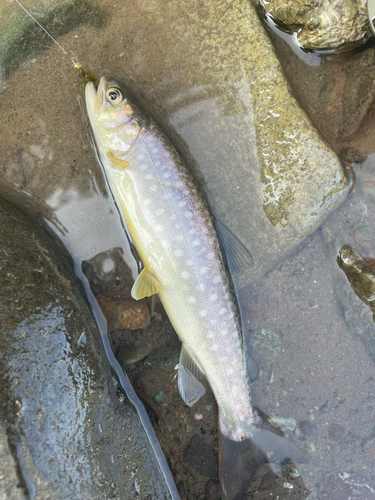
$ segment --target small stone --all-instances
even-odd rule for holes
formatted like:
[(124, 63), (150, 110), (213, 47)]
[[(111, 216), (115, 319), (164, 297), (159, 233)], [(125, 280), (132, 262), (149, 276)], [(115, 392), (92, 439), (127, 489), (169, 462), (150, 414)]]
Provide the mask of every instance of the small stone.
[(176, 365), (179, 361), (180, 353), (180, 348), (170, 347), (163, 347), (153, 351), (146, 359), (146, 363), (152, 366), (170, 371), (173, 371)]
[(307, 443), (306, 446), (306, 451), (309, 453), (314, 453), (316, 450), (315, 445), (312, 443)]
[(311, 422), (307, 420), (305, 420), (300, 422), (299, 427), (302, 432), (305, 436), (312, 436), (316, 434), (317, 430), (316, 425)]
[(292, 432), (295, 430), (297, 423), (295, 419), (290, 417), (285, 418), (283, 417), (276, 416), (269, 419), (271, 424), (275, 424), (274, 425), (279, 427), (283, 430), (288, 430)]
[(155, 396), (156, 401), (159, 401), (163, 399), (164, 395), (164, 391), (162, 388)]
[(330, 476), (321, 489), (321, 494), (320, 496), (326, 500), (375, 500), (375, 492), (373, 488), (371, 488), (363, 478), (354, 473), (341, 472), (343, 473), (336, 473)]
[(344, 436), (345, 428), (338, 424), (333, 423), (329, 426), (328, 431), (328, 438), (332, 441), (336, 442), (337, 443), (341, 442)]
[(302, 433), (299, 427), (296, 427), (295, 431), (294, 431), (296, 436), (299, 437), (303, 434)]
[(116, 356), (118, 360), (123, 366), (127, 366), (135, 363), (145, 358), (149, 354), (153, 351), (152, 347), (145, 345), (138, 345), (128, 344), (120, 347), (118, 351)]
[(107, 321), (108, 332), (118, 329), (130, 329), (128, 330), (144, 329), (148, 327), (150, 323), (150, 316), (148, 307), (146, 301), (137, 301), (130, 299), (116, 300), (106, 297), (102, 294), (98, 294), (96, 297), (104, 315)]
[(195, 413), (194, 416), (194, 420), (199, 421), (199, 420), (203, 420), (204, 418), (204, 416), (200, 413)]

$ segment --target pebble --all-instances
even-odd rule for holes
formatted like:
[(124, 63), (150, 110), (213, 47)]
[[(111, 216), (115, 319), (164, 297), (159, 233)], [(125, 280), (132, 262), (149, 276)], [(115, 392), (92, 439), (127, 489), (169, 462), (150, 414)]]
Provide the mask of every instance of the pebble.
[(102, 294), (98, 294), (96, 297), (104, 315), (107, 321), (107, 325), (108, 331), (113, 331), (117, 329), (130, 329), (128, 330), (144, 329), (148, 327), (150, 323), (150, 316), (148, 307), (146, 301), (136, 301), (132, 299), (113, 300), (113, 299), (106, 297)]
[(304, 420), (300, 422), (299, 427), (302, 433), (306, 436), (311, 436), (315, 435), (317, 431), (316, 424), (313, 423), (308, 420)]
[(338, 424), (335, 423), (331, 423), (328, 429), (328, 438), (332, 441), (333, 441), (337, 443), (341, 442), (344, 436), (345, 428)]
[(146, 358), (146, 363), (152, 366), (170, 371), (173, 371), (176, 365), (179, 361), (180, 353), (180, 348), (170, 347), (163, 347), (155, 350)]
[(127, 344), (120, 347), (116, 355), (119, 362), (124, 366), (131, 365), (145, 358), (149, 354), (153, 351), (152, 347), (145, 345), (139, 345)]

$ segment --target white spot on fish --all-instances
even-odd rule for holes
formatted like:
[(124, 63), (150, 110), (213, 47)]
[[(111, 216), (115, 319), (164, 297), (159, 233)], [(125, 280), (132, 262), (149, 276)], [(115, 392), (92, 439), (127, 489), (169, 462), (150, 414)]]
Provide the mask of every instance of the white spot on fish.
[(224, 315), (226, 313), (226, 309), (224, 308), (220, 308), (218, 313), (220, 314), (218, 315)]
[(155, 185), (153, 185), (149, 187), (150, 191), (155, 192), (157, 191), (157, 186)]
[(201, 284), (200, 282), (199, 287), (201, 290), (201, 291), (205, 291), (206, 287), (202, 282)]
[(200, 317), (206, 317), (208, 313), (207, 310), (204, 309), (202, 310), (198, 313)]
[(185, 211), (185, 217), (189, 219), (193, 217), (193, 215), (191, 211), (187, 211), (186, 213)]
[(181, 276), (181, 278), (186, 280), (187, 279), (188, 279), (190, 275), (189, 274), (189, 273), (185, 271), (183, 272), (182, 272), (180, 276)]
[(144, 198), (143, 203), (146, 207), (147, 206), (152, 202), (152, 200), (148, 198)]
[(230, 368), (226, 370), (226, 374), (228, 375), (232, 375), (233, 373), (233, 369)]
[(184, 207), (186, 204), (186, 202), (184, 201), (179, 201), (177, 205), (179, 207)]
[(161, 244), (163, 247), (164, 248), (168, 248), (170, 246), (170, 242), (167, 240), (163, 240), (162, 239)]
[(203, 274), (203, 275), (207, 273), (208, 269), (208, 268), (207, 266), (203, 266), (200, 270), (200, 273)]
[(217, 324), (217, 320), (215, 319), (210, 319), (210, 324), (213, 326)]
[(174, 255), (177, 257), (181, 257), (184, 253), (183, 250), (179, 249), (174, 251)]
[(192, 244), (192, 246), (193, 246), (195, 247), (200, 245), (200, 243), (199, 239), (195, 239)]
[(154, 160), (154, 164), (157, 168), (158, 167), (161, 165), (161, 162), (157, 160), (155, 162)]
[(161, 224), (157, 224), (155, 227), (155, 231), (158, 232), (160, 232), (164, 230), (164, 228)]
[(142, 154), (138, 154), (136, 157), (137, 160), (142, 160), (146, 157)]
[(208, 260), (213, 260), (214, 258), (214, 256), (213, 252), (209, 252), (206, 256)]
[(139, 166), (140, 170), (144, 171), (148, 169), (148, 165), (147, 164), (143, 164)]
[(192, 259), (188, 259), (186, 262), (186, 265), (191, 266), (193, 265), (193, 260)]
[(220, 357), (218, 358), (219, 362), (224, 363), (228, 362), (227, 361), (227, 358), (225, 357)]
[(155, 214), (159, 216), (163, 215), (165, 213), (165, 209), (164, 208), (160, 208), (156, 210)]
[(218, 345), (214, 345), (212, 348), (212, 351), (217, 352), (219, 349)]
[[(179, 241), (184, 241), (184, 236), (181, 234), (180, 234), (176, 236), (176, 240)], [(179, 225), (178, 228), (179, 230)]]
[(169, 173), (171, 172), (165, 172), (164, 174), (163, 172), (163, 177), (167, 179), (168, 178), (169, 178), (171, 174)]
[(210, 340), (214, 339), (214, 333), (210, 332), (207, 336), (207, 338), (212, 339)]
[(143, 177), (147, 180), (150, 180), (154, 178), (154, 175), (152, 174), (147, 174)]
[(217, 275), (213, 278), (212, 282), (213, 284), (217, 284), (221, 281), (221, 277), (218, 275)]
[(189, 296), (187, 300), (188, 303), (193, 304), (197, 302), (197, 300), (195, 296)]
[(163, 195), (162, 198), (164, 200), (168, 200), (169, 199), (169, 195), (167, 193)]
[(218, 295), (217, 294), (213, 294), (209, 297), (209, 301), (212, 302), (216, 301), (218, 299)]
[(223, 336), (227, 336), (228, 335), (228, 331), (229, 330), (225, 329), (221, 331), (221, 335)]
[(192, 228), (188, 230), (188, 234), (192, 235), (195, 234), (196, 234), (196, 232), (195, 228)]

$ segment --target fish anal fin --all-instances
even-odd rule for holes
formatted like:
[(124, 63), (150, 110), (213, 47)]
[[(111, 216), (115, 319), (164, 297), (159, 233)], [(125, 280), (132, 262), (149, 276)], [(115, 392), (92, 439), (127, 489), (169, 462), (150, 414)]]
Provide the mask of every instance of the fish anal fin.
[(149, 264), (141, 272), (138, 276), (132, 288), (131, 293), (132, 297), (137, 300), (141, 299), (145, 297), (151, 296), (159, 292), (164, 289), (164, 287), (159, 277)]
[(180, 357), (178, 373), (178, 386), (180, 394), (185, 403), (186, 404), (191, 407), (205, 395), (205, 388), (201, 382), (205, 383), (205, 377), (201, 370), (197, 364), (184, 346), (182, 346)]
[(118, 158), (110, 151), (108, 151), (105, 155), (111, 159), (112, 166), (120, 170), (122, 170), (128, 167), (130, 164), (128, 161)]

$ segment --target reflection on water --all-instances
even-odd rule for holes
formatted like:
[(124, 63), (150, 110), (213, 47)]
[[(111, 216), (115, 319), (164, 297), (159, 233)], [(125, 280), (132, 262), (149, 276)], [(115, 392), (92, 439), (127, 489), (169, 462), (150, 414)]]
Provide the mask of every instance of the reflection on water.
[[(103, 0), (98, 3), (106, 14), (106, 25), (100, 29), (82, 26), (59, 38), (60, 43), (76, 53), (83, 67), (98, 74), (106, 70), (126, 83), (146, 110), (152, 113), (173, 140), (221, 218), (239, 236), (239, 232), (255, 258), (255, 275), (245, 275), (242, 284), (247, 303), (246, 324), (261, 369), (259, 378), (252, 386), (255, 403), (278, 421), (288, 437), (305, 450), (310, 462), (298, 466), (299, 480), (289, 474), (281, 483), (259, 470), (254, 489), (259, 488), (258, 498), (268, 498), (271, 491), (285, 497), (285, 482), (293, 486), (298, 498), (320, 499), (341, 480), (348, 490), (346, 479), (371, 484), (375, 480), (372, 390), (375, 373), (372, 354), (375, 335), (370, 310), (356, 298), (335, 261), (339, 248), (347, 243), (369, 257), (374, 250), (373, 157), (362, 167), (356, 166), (358, 182), (354, 191), (315, 233), (296, 249), (308, 230), (289, 242), (299, 231), (298, 222), (284, 213), (274, 227), (263, 209), (264, 190), (259, 188), (263, 155), (277, 155), (284, 146), (274, 140), (266, 152), (257, 136), (259, 128), (285, 110), (270, 108), (260, 126), (254, 117), (260, 101), (264, 109), (268, 90), (264, 81), (264, 100), (253, 94), (252, 84), (259, 76), (251, 54), (258, 50), (258, 40), (251, 37), (250, 7), (234, 2), (229, 10), (226, 2), (208, 5), (135, 1), (113, 9), (111, 2)], [(16, 72), (9, 75), (6, 92), (0, 95), (0, 113), (6, 118), (2, 130), (0, 193), (19, 205), (50, 234), (72, 258), (76, 274), (83, 280), (82, 263), (119, 247), (135, 278), (139, 270), (91, 145), (80, 105), (81, 92), (76, 85), (76, 73), (54, 46), (25, 60)], [(163, 449), (170, 460), (182, 496), (203, 495), (211, 476), (185, 470), (184, 455), (196, 433), (214, 448), (217, 425), (210, 394), (192, 410), (181, 407), (169, 372), (139, 364), (128, 369), (132, 382), (141, 384), (165, 421)], [(178, 346), (165, 317), (160, 327), (154, 323), (150, 332), (163, 346)], [(297, 52), (313, 70), (322, 65), (320, 55)], [(302, 207), (309, 214), (317, 208), (310, 199), (303, 205), (305, 193), (301, 190)], [(111, 262), (107, 259), (97, 274), (112, 275)], [(286, 191), (286, 204), (293, 207), (296, 195)], [(294, 253), (275, 268), (275, 264), (294, 247)], [(169, 447), (172, 443), (181, 452), (176, 460)], [(370, 133), (364, 154), (372, 153)], [(272, 183), (273, 195), (281, 185), (277, 178)], [(160, 390), (171, 395), (155, 401)], [(284, 242), (283, 223), (291, 232)], [(194, 419), (195, 412), (205, 416), (201, 423)], [(148, 343), (147, 330), (137, 336)], [(365, 130), (354, 145), (360, 149)], [(304, 72), (298, 75), (302, 88)], [(318, 175), (310, 184), (321, 182)], [(97, 311), (93, 295), (87, 290)], [(325, 165), (323, 157), (316, 166)]]

